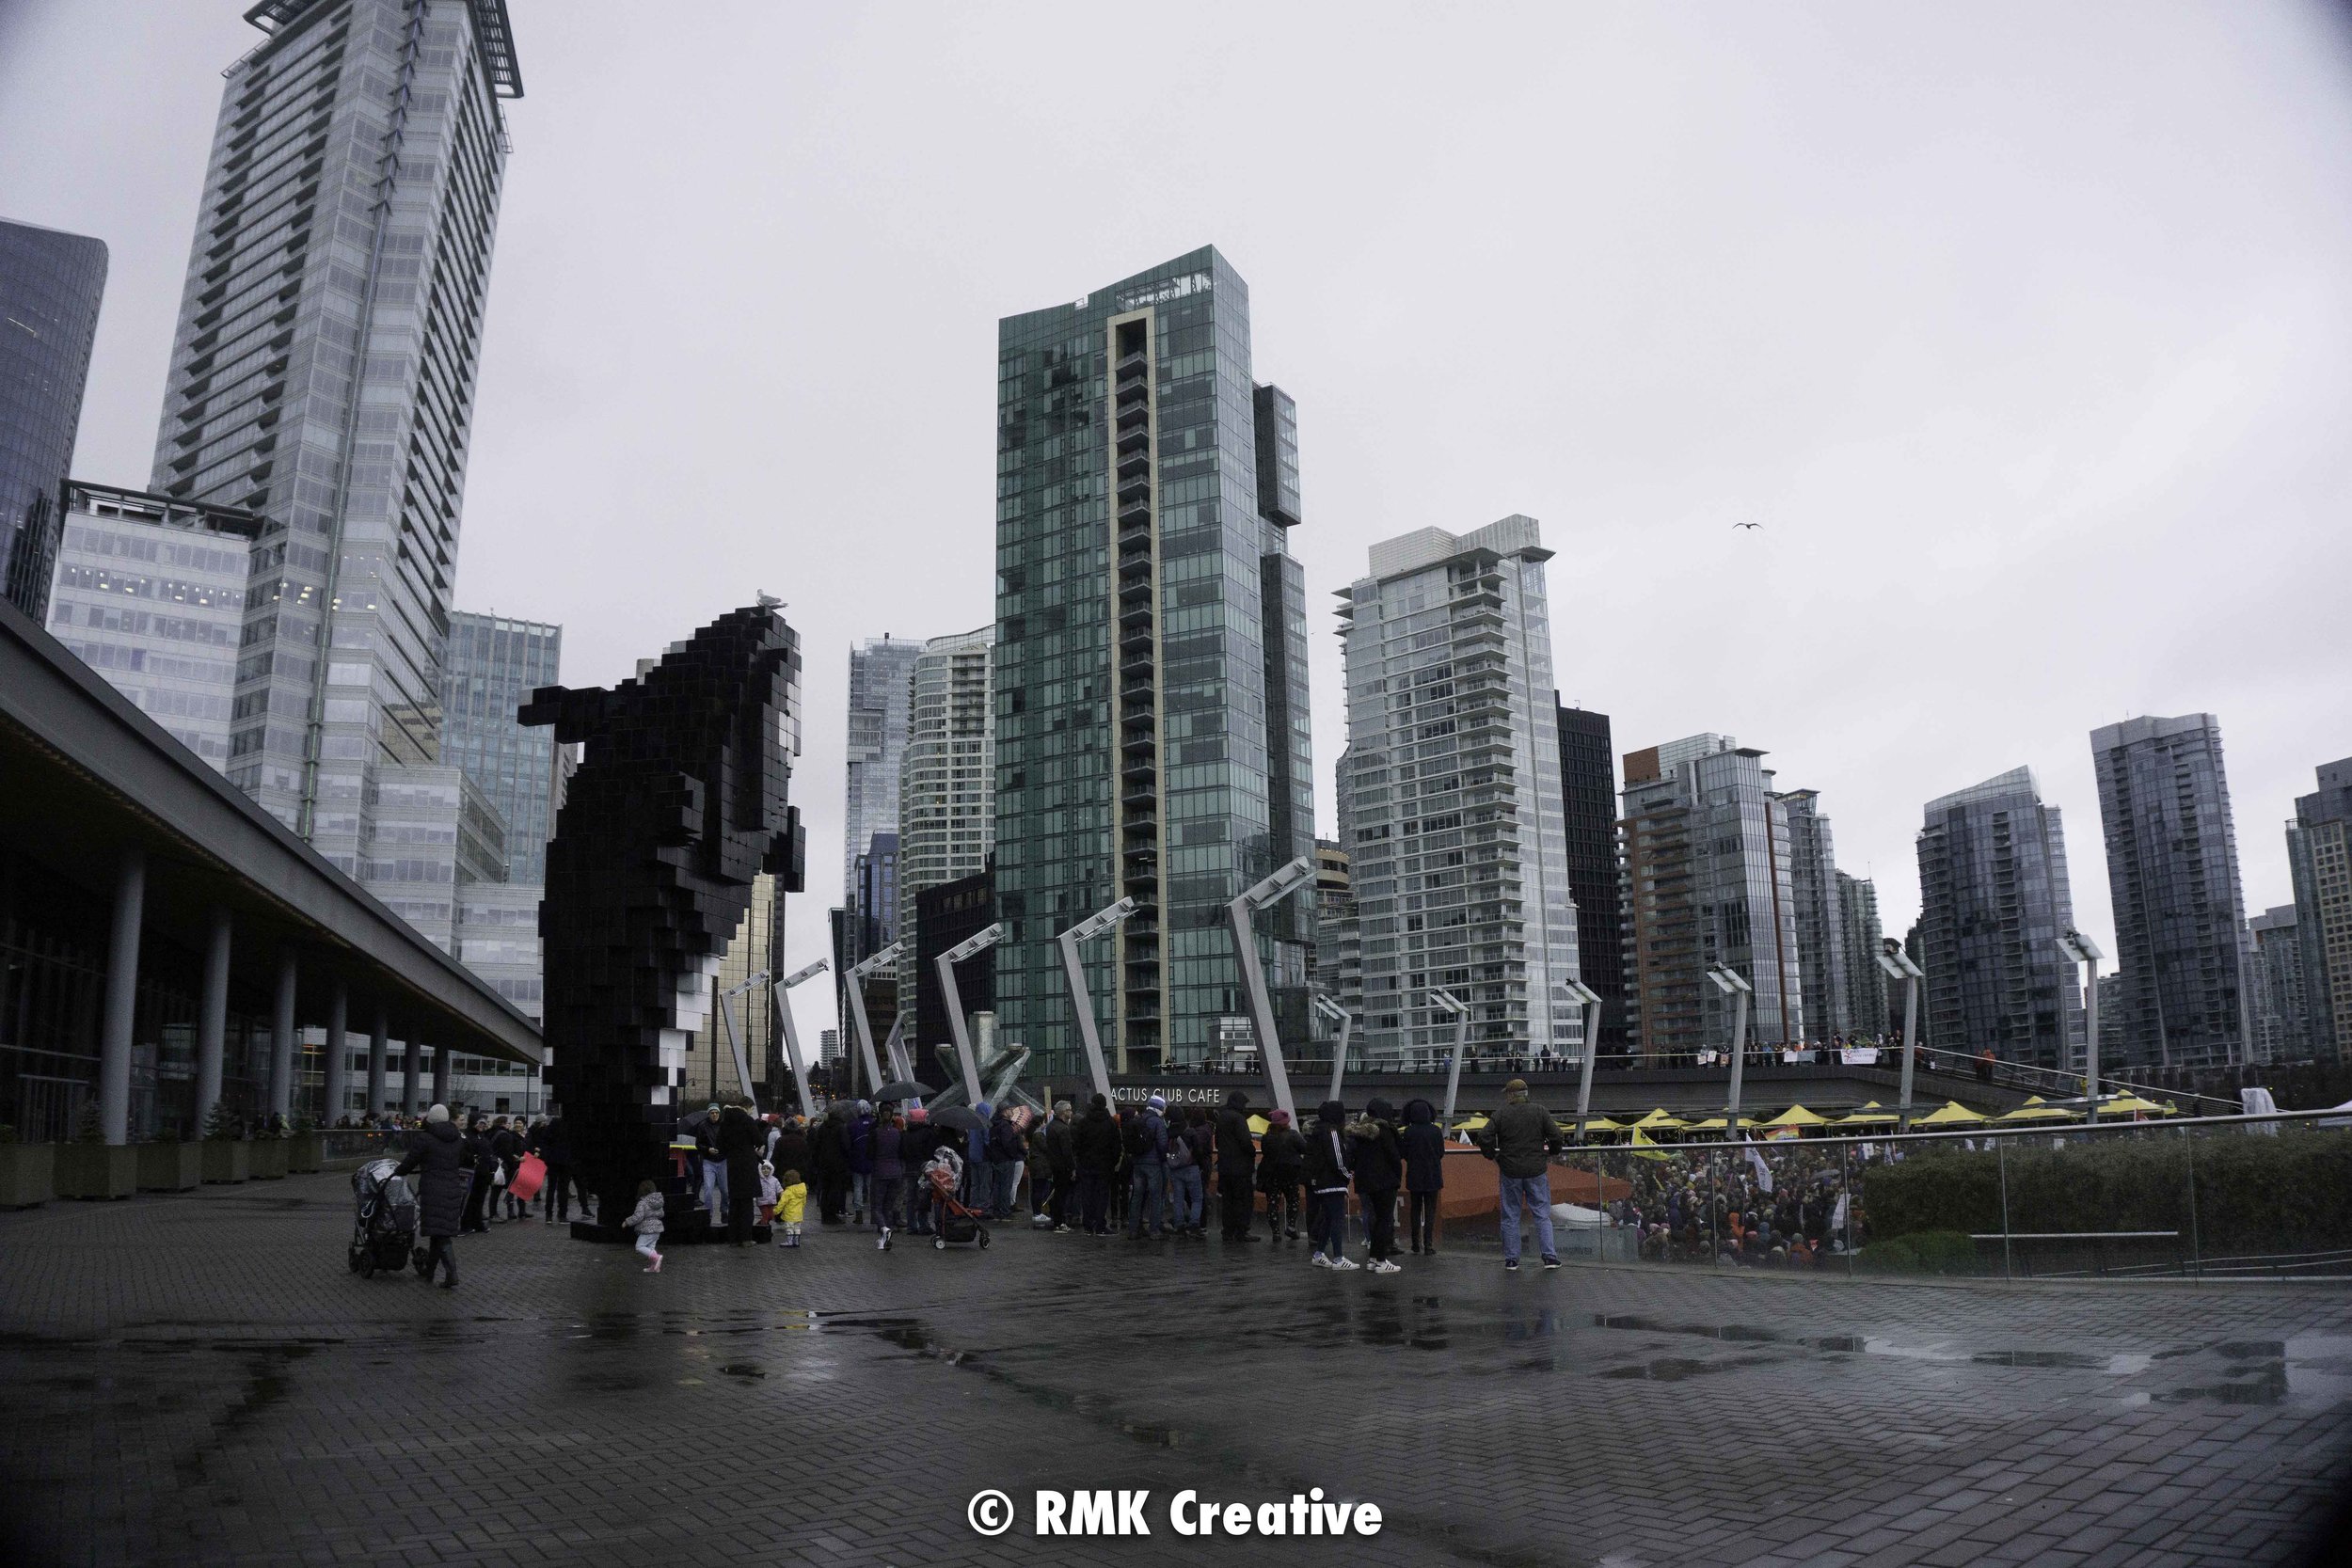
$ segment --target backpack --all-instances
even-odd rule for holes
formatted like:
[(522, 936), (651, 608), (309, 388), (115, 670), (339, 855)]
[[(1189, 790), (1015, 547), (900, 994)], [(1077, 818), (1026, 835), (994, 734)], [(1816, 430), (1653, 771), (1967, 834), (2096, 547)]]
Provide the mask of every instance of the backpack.
[(1168, 1165), (1172, 1169), (1192, 1168), (1196, 1164), (1196, 1155), (1191, 1140), (1187, 1137), (1180, 1135), (1170, 1139), (1167, 1159)]

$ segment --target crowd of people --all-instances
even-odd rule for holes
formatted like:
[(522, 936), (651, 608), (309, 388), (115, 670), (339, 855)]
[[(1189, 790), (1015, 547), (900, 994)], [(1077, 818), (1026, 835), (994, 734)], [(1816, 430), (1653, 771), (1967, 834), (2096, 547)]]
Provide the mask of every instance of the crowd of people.
[(1861, 1190), (1866, 1170), (1892, 1154), (1868, 1153), (1843, 1157), (1788, 1142), (1765, 1145), (1691, 1145), (1642, 1150), (1620, 1164), (1613, 1159), (1600, 1174), (1613, 1184), (1626, 1177), (1632, 1191), (1602, 1202), (1606, 1224), (1636, 1232), (1636, 1256), (1646, 1261), (1712, 1263), (1770, 1268), (1815, 1269), (1852, 1252), (1869, 1241), (1869, 1223)]
[[(458, 1281), (453, 1239), (467, 1233), (487, 1234), (494, 1226), (524, 1222), (532, 1217), (534, 1197), (542, 1225), (567, 1222), (576, 1190), (582, 1220), (594, 1218), (589, 1193), (577, 1182), (568, 1135), (558, 1111), (537, 1117), (452, 1114), (447, 1106), (436, 1104), (409, 1129), (405, 1155), (393, 1174), (418, 1177), (419, 1230), (427, 1244), (426, 1277), (453, 1290)], [(536, 1157), (543, 1173), (535, 1191), (517, 1196), (516, 1180), (526, 1157)], [(399, 1132), (405, 1129), (383, 1124), (373, 1131)], [(386, 1123), (403, 1119), (387, 1115)]]

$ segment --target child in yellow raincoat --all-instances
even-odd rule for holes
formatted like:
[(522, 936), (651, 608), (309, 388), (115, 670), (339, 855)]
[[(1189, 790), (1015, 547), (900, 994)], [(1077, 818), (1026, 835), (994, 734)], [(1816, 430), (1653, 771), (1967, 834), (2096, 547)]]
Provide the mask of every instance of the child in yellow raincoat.
[(796, 1248), (801, 1245), (802, 1225), (807, 1199), (807, 1189), (798, 1170), (786, 1170), (780, 1178), (781, 1189), (773, 1209), (777, 1245)]

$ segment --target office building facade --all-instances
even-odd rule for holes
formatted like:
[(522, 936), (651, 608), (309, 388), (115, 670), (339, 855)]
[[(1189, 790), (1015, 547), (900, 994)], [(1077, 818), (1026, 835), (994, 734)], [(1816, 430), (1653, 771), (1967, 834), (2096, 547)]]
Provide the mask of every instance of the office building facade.
[(0, 218), (0, 583), (9, 600), (37, 623), (45, 620), (45, 595), (53, 575), (59, 490), (70, 474), (92, 348), (108, 269), (108, 248), (99, 240)]
[(2169, 718), (2144, 716), (2091, 732), (2116, 933), (2118, 972), (2124, 975), (2122, 1065), (2206, 1066), (2243, 1061), (2249, 1029), (2250, 998), (2242, 975), (2243, 910), (2237, 853), (2219, 728), (2212, 714)]
[[(931, 888), (975, 875), (988, 865), (994, 841), (993, 707), (991, 676), (993, 626), (968, 633), (933, 639), (924, 644), (908, 675), (911, 694), (901, 770), (896, 872), (897, 935), (920, 940), (919, 895)], [(921, 976), (914, 964), (899, 966), (900, 1008), (913, 1008)]]
[(2063, 1070), (2075, 1065), (2084, 1044), (2082, 1004), (2076, 967), (2058, 947), (2058, 937), (2074, 927), (2060, 809), (2043, 803), (2031, 769), (2023, 767), (1930, 802), (1916, 844), (1922, 901), (1920, 923), (1927, 974), (1921, 1006), (1937, 1047), (1974, 1054), (1989, 1046), (1999, 1059)]
[(924, 649), (923, 643), (897, 641), (886, 635), (852, 648), (850, 658), (843, 860), (845, 905), (856, 899), (858, 857), (868, 852), (875, 834), (899, 832), (899, 796), (911, 704), (910, 676)]
[(1855, 878), (1840, 871), (1836, 874), (1839, 915), (1846, 956), (1846, 1011), (1850, 1023), (1847, 1038), (1880, 1036), (1886, 1027), (1889, 1007), (1886, 977), (1877, 961), (1883, 935), (1874, 880)]
[(1442, 989), (1471, 1008), (1470, 1041), (1486, 1052), (1547, 1056), (1581, 1047), (1581, 1010), (1558, 990), (1578, 974), (1579, 917), (1569, 882), (1544, 563), (1549, 558), (1534, 519), (1515, 515), (1462, 536), (1430, 528), (1372, 546), (1370, 574), (1348, 587), (1340, 610), (1348, 698), (1350, 866), (1361, 939), (1365, 1016), (1359, 1029), (1368, 1062), (1428, 1062), (1451, 1048), (1456, 1025), (1428, 993)]
[(1750, 1045), (1792, 1045), (1804, 1038), (1804, 1002), (1797, 943), (1787, 820), (1775, 804), (1762, 752), (1721, 735), (1703, 734), (1625, 755), (1621, 834), (1626, 860), (1630, 960), (1628, 1008), (1636, 1049), (1652, 1059), (1729, 1049), (1734, 1028), (1733, 1002), (1705, 976), (1711, 965), (1726, 963), (1751, 983)]
[(500, 100), (521, 92), (503, 0), (268, 0), (246, 13), (268, 38), (229, 68), (175, 336), (151, 488), (178, 499), (217, 502), (262, 514), (235, 697), (229, 777), (347, 872), (363, 857), (373, 769), (438, 763), (442, 672), (483, 313), (507, 144)]
[[(1225, 906), (1272, 869), (1312, 852), (1313, 832), (1303, 576), (1285, 541), (1299, 516), (1295, 406), (1279, 388), (1252, 382), (1248, 285), (1216, 250), (1204, 247), (1065, 304), (1004, 319), (999, 327), (996, 727), (996, 898), (1007, 935), (994, 962), (1001, 1022), (1008, 1037), (1030, 1046), (1040, 1076), (1074, 1079), (1084, 1063), (1055, 937), (1125, 895), (1138, 911), (1085, 955), (1105, 1052), (1124, 1069), (1206, 1059), (1221, 1021), (1247, 1014)], [(1308, 1035), (1311, 897), (1295, 895), (1258, 916), (1254, 936), (1284, 1038)]]
[(2288, 844), (2306, 1000), (2306, 1035), (2310, 1054), (2322, 1061), (2352, 1062), (2352, 757), (2319, 767), (2315, 792), (2296, 799), (2295, 817), (2288, 827)]
[(1788, 828), (1789, 870), (1802, 992), (1806, 999), (1805, 1026), (1806, 1036), (1825, 1044), (1831, 1037), (1851, 1034), (1852, 1023), (1847, 1005), (1849, 953), (1839, 909), (1831, 819), (1820, 811), (1818, 791), (1799, 790), (1777, 794), (1773, 801)]
[[(1315, 906), (1313, 987), (1360, 1022), (1362, 1010), (1362, 975), (1360, 936), (1354, 899), (1352, 859), (1338, 840), (1316, 840)], [(1312, 1023), (1317, 1037), (1336, 1039), (1337, 1024), (1318, 1012)], [(1351, 1056), (1359, 1048), (1351, 1027)]]
[(1623, 870), (1618, 851), (1616, 761), (1609, 716), (1556, 702), (1556, 721), (1559, 731), (1566, 872), (1576, 911), (1580, 979), (1602, 998), (1599, 1048), (1615, 1054), (1627, 1049)]
[(559, 684), (562, 628), (558, 626), (460, 611), (452, 613), (447, 647), (441, 761), (462, 768), (498, 807), (504, 824), (511, 882), (544, 885), (546, 844), (552, 835), (568, 758), (548, 727), (524, 727), (516, 713), (536, 688)]
[[(911, 981), (904, 1005), (913, 1009), (909, 1041), (918, 1081), (936, 1085), (961, 1082), (961, 1065), (938, 1051), (954, 1037), (937, 972), (936, 958), (996, 921), (993, 869), (986, 863), (969, 875), (929, 885), (914, 896), (914, 931), (911, 958), (900, 970)], [(955, 967), (959, 997), (970, 1027), (976, 1015), (995, 1010), (995, 950), (984, 949)]]
[(264, 525), (257, 514), (69, 481), (60, 490), (62, 525), (52, 534), (53, 573), (41, 594), (51, 633), (214, 768), (225, 770), (229, 757), (234, 675), (246, 610), (252, 546)]
[[(785, 896), (773, 873), (755, 874), (749, 909), (724, 950), (712, 981), (713, 1005), (688, 1056), (686, 1104), (707, 1103), (693, 1097), (714, 1089), (739, 1094), (741, 1084), (734, 1063), (733, 1048), (739, 1042), (761, 1105), (787, 1097), (792, 1090), (788, 1064), (785, 1062), (777, 1009), (783, 1003), (771, 984), (757, 984), (732, 998), (725, 995), (760, 973), (772, 980), (783, 975), (781, 943)], [(737, 1034), (733, 1042), (727, 1033), (730, 1020)]]

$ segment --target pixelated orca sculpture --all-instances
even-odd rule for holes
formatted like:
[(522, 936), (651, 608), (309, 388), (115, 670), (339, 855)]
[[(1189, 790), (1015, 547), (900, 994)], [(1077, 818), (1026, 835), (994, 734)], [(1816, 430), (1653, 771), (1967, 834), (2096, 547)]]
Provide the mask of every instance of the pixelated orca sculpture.
[(801, 665), (796, 635), (771, 607), (735, 610), (670, 649), (655, 667), (610, 689), (539, 688), (517, 714), (522, 725), (553, 726), (556, 741), (584, 747), (549, 843), (541, 915), (544, 1026), (551, 1096), (562, 1107), (578, 1178), (597, 1201), (598, 1231), (613, 1227), (634, 1208), (636, 1184), (674, 1174), (668, 1155), (690, 1043), (707, 1019), (717, 964), (750, 907), (755, 875), (771, 871), (788, 892), (803, 889), (805, 845), (787, 792)]

